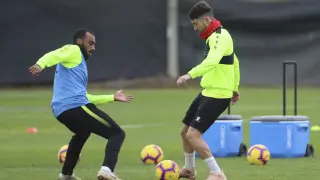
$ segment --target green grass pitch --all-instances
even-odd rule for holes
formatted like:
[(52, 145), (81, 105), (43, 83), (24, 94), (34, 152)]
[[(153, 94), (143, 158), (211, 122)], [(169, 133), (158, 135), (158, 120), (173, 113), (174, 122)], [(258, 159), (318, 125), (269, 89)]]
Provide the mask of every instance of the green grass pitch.
[[(0, 179), (7, 180), (31, 180), (56, 179), (61, 167), (57, 159), (57, 151), (62, 145), (67, 144), (72, 134), (54, 119), (50, 109), (51, 90), (19, 90), (0, 90)], [(140, 151), (146, 145), (153, 143), (163, 147), (165, 159), (175, 160), (182, 167), (184, 160), (179, 133), (181, 125), (181, 120), (190, 103), (199, 91), (198, 89), (189, 89), (173, 90), (168, 89), (164, 90), (130, 90), (126, 91), (136, 96), (132, 104), (113, 103), (99, 106), (125, 128), (127, 137), (122, 148), (119, 161), (115, 172), (125, 180), (154, 180), (153, 166), (143, 165), (140, 160)], [(244, 157), (236, 158), (217, 158), (218, 162), (230, 180), (318, 180), (320, 172), (320, 160), (317, 156), (313, 158), (287, 159), (271, 159), (268, 165), (263, 167), (249, 165)], [(248, 129), (248, 119), (253, 116), (260, 115), (282, 115), (282, 106), (281, 89), (273, 88), (268, 89), (258, 88), (242, 88), (241, 93), (241, 101), (236, 105), (232, 107), (232, 113), (242, 115), (245, 121), (244, 132), (244, 141), (247, 145), (249, 138)], [(102, 162), (106, 140), (92, 134), (82, 152), (82, 158), (75, 171), (78, 176), (85, 180), (96, 180), (96, 174)], [(320, 125), (319, 114), (319, 89), (301, 88), (298, 93), (299, 114), (309, 116), (313, 125)], [(204, 180), (208, 174), (208, 169), (201, 159), (197, 159), (198, 180)], [(320, 132), (311, 132), (311, 142), (314, 146), (316, 151), (320, 149)], [(36, 135), (26, 133), (26, 129), (33, 126), (37, 127), (39, 131)], [(292, 113), (292, 91), (288, 91), (288, 101), (289, 113)], [(106, 94), (114, 91), (92, 90), (91, 93), (98, 94)], [(156, 125), (148, 127), (138, 127), (142, 125)]]

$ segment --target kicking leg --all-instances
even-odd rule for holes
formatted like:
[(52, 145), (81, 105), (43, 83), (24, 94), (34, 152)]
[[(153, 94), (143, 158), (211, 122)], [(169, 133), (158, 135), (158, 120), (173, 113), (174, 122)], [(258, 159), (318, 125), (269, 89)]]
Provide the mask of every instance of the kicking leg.
[(180, 172), (180, 178), (187, 178), (192, 180), (196, 178), (195, 163), (195, 150), (189, 142), (187, 138), (186, 137), (189, 127), (190, 123), (192, 122), (193, 118), (196, 113), (202, 97), (203, 97), (200, 92), (197, 97), (194, 99), (186, 113), (186, 114), (183, 120), (183, 125), (180, 132), (183, 144), (183, 148), (185, 157), (185, 163), (183, 167)]
[(207, 144), (203, 139), (202, 137), (202, 133), (198, 130), (192, 127), (190, 127), (186, 136), (189, 142), (195, 149), (199, 154), (202, 159), (204, 159), (204, 162), (206, 162), (210, 170), (210, 172), (214, 173), (215, 172), (220, 172), (221, 170), (218, 165), (213, 156), (210, 149)]
[(120, 127), (120, 126), (115, 123), (114, 120), (105, 113), (94, 106), (95, 105), (90, 104), (83, 107), (82, 106), (83, 110), (87, 113), (86, 115), (88, 118), (88, 122), (90, 121), (89, 127), (91, 132), (96, 134), (108, 140), (105, 151), (105, 157), (100, 170), (98, 173), (98, 180), (119, 180), (119, 178), (113, 173), (116, 165), (118, 161), (118, 156), (124, 140), (125, 138), (125, 133)]
[(108, 140), (105, 151), (105, 156), (102, 167), (106, 167), (110, 168), (111, 172), (114, 172), (115, 167), (118, 161), (118, 156), (124, 140), (125, 138), (125, 133), (119, 126), (118, 132), (111, 133)]
[(75, 167), (79, 158), (79, 156), (83, 147), (83, 146), (90, 135), (90, 133), (83, 135), (74, 135), (70, 141), (69, 144), (67, 152), (65, 161), (63, 165), (62, 172), (62, 174), (67, 175), (71, 175), (73, 174), (73, 170)]
[(89, 131), (85, 128), (87, 127), (82, 125), (82, 120), (77, 118), (77, 113), (82, 110), (79, 108), (75, 108), (75, 109), (64, 111), (58, 118), (59, 121), (63, 124), (71, 131), (76, 134), (72, 136), (72, 137), (69, 143), (65, 161), (63, 165), (62, 171), (58, 177), (58, 180), (68, 180), (66, 179), (75, 180), (80, 180), (80, 178), (76, 177), (73, 171), (77, 163), (82, 149), (85, 143), (89, 137), (90, 135), (90, 131)]
[(200, 156), (204, 161), (207, 165), (210, 171), (210, 175), (208, 178), (208, 180), (226, 180), (226, 176), (224, 174), (221, 170), (218, 164), (212, 154), (209, 147), (208, 147), (207, 143), (203, 140), (201, 132), (196, 129), (192, 127), (190, 127), (188, 132), (187, 134), (187, 138), (188, 140), (199, 154)]
[(195, 150), (189, 142), (186, 136), (189, 128), (189, 126), (185, 125), (184, 124), (181, 131), (181, 135), (183, 144), (184, 153), (185, 157), (185, 164), (183, 168), (181, 169), (179, 178), (187, 178), (192, 180), (196, 178), (195, 162)]
[(181, 131), (181, 135), (183, 143), (183, 147), (185, 155), (185, 168), (192, 169), (190, 168), (195, 168), (195, 150), (188, 140), (186, 134), (187, 136), (187, 134), (189, 127), (185, 125), (184, 124)]
[(76, 165), (83, 146), (90, 135), (91, 134), (86, 134), (88, 135), (74, 135), (71, 140), (69, 144), (67, 152), (65, 161), (63, 165), (62, 171), (58, 178), (58, 180), (80, 180), (80, 178), (76, 177), (73, 171)]
[(123, 142), (125, 138), (125, 134), (122, 130), (122, 132), (119, 131), (118, 133), (111, 134), (108, 140), (105, 151), (105, 157), (101, 168), (98, 174), (98, 179), (101, 180), (121, 180), (114, 174), (113, 174), (115, 167), (118, 161), (118, 156)]
[(208, 180), (226, 180), (225, 176), (221, 170), (212, 154), (210, 149), (205, 141), (203, 140), (202, 135), (214, 122), (225, 110), (228, 106), (230, 102), (230, 99), (219, 99), (204, 97), (194, 118), (190, 125), (190, 127), (187, 132), (186, 137), (188, 141), (192, 146), (196, 150), (207, 165), (210, 171), (210, 175)]

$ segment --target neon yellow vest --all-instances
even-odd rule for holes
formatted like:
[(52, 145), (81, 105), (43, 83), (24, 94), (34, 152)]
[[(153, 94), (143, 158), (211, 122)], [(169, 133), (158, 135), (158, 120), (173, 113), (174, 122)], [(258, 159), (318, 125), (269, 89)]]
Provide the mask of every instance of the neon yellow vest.
[(239, 81), (240, 81), (239, 62), (234, 52), (233, 40), (231, 36), (227, 30), (220, 28), (210, 35), (206, 41), (208, 53), (202, 63), (192, 69), (187, 73), (193, 78), (202, 77), (200, 85), (204, 89), (201, 94), (204, 96), (216, 98), (231, 98), (233, 94), (233, 91), (238, 91)]

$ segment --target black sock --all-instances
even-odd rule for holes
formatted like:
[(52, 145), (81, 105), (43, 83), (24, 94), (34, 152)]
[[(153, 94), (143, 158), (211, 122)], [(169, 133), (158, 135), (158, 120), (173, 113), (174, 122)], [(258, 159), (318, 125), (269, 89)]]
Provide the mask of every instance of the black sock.
[(118, 155), (120, 151), (122, 145), (125, 138), (125, 134), (123, 131), (120, 133), (118, 133), (111, 136), (108, 140), (105, 151), (105, 158), (103, 164), (103, 166), (107, 166), (113, 172), (118, 160)]

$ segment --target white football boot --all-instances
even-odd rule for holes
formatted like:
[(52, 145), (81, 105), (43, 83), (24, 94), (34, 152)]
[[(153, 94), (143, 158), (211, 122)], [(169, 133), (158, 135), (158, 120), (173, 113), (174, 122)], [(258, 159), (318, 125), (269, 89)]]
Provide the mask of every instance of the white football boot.
[(60, 173), (57, 179), (60, 180), (82, 180), (74, 175), (76, 174), (68, 175), (64, 175), (61, 173)]
[(121, 179), (117, 177), (117, 175), (110, 171), (106, 171), (102, 169), (100, 169), (97, 175), (98, 180), (121, 180)]

